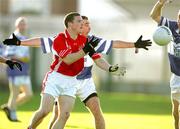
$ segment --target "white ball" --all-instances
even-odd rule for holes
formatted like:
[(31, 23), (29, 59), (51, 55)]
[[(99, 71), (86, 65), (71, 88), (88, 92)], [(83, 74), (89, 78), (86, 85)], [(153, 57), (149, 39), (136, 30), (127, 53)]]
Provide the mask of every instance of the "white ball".
[(156, 44), (162, 46), (169, 44), (170, 42), (173, 38), (172, 37), (172, 33), (170, 29), (168, 27), (164, 26), (161, 26), (157, 28), (153, 34), (153, 39)]

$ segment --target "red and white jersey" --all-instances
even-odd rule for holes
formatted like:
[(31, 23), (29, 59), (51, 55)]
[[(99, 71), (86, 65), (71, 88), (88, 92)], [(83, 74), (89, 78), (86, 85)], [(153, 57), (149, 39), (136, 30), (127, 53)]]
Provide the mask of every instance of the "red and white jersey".
[[(112, 49), (112, 42), (114, 41), (110, 40), (106, 40), (102, 38), (100, 38), (96, 36), (95, 35), (96, 39), (100, 39), (100, 43), (99, 41), (97, 48), (96, 46), (95, 49), (97, 53), (91, 57), (93, 58), (91, 59), (87, 54), (84, 58), (84, 68), (81, 72), (81, 73), (78, 74), (77, 79), (86, 79), (92, 77), (92, 72), (91, 72), (93, 64), (93, 60), (94, 60), (101, 57), (100, 54), (96, 54), (98, 53), (104, 54), (108, 55)], [(42, 37), (41, 40), (41, 46), (43, 53), (52, 53), (53, 49), (53, 43), (55, 39), (55, 37)], [(93, 36), (88, 36), (88, 39), (91, 39), (92, 37)]]
[(54, 60), (51, 65), (51, 69), (62, 74), (69, 76), (75, 76), (79, 74), (82, 70), (84, 66), (84, 59), (83, 57), (78, 60), (75, 62), (69, 65), (68, 65), (61, 60), (61, 59), (65, 57), (69, 54), (77, 52), (83, 48), (86, 42), (86, 37), (81, 35), (78, 35), (78, 36), (75, 40), (71, 38), (67, 30), (63, 33), (60, 33), (54, 40), (52, 48), (53, 56), (54, 56)]

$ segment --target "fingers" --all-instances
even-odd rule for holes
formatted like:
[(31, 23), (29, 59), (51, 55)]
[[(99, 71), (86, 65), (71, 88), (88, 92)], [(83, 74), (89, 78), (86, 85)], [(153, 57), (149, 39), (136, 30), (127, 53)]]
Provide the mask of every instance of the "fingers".
[(114, 72), (118, 70), (119, 67), (117, 63), (116, 65), (112, 65), (110, 69), (110, 72)]
[(146, 46), (152, 46), (152, 44), (146, 44)]
[(126, 72), (126, 68), (124, 67), (119, 67), (117, 63), (116, 65), (112, 65), (111, 68), (110, 73), (111, 71), (111, 74), (118, 76), (124, 76)]
[(144, 42), (151, 42), (151, 40), (147, 39), (149, 40), (141, 40)]
[(141, 35), (138, 40), (139, 41), (141, 41), (143, 36)]
[(18, 63), (16, 61), (14, 65), (17, 67), (18, 70), (22, 71), (22, 66)]
[(139, 51), (139, 49), (137, 48), (135, 48), (135, 53), (138, 53)]
[(17, 39), (17, 38), (13, 32), (12, 36), (13, 34), (13, 39)]
[(145, 50), (150, 50), (148, 48), (144, 47)]

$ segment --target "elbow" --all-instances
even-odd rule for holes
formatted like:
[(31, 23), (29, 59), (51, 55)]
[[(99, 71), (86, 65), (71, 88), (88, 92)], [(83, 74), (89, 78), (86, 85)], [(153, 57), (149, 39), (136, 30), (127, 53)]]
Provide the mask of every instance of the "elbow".
[(149, 16), (153, 19), (151, 20), (158, 21), (159, 17), (160, 16), (155, 15), (152, 13), (149, 14)]
[(63, 60), (64, 63), (68, 65), (70, 65), (74, 62), (67, 60)]
[(155, 19), (155, 16), (151, 13), (148, 15), (153, 19)]
[(62, 59), (62, 60), (65, 64), (70, 65), (73, 63), (74, 63), (73, 60), (70, 59), (65, 57), (65, 58)]

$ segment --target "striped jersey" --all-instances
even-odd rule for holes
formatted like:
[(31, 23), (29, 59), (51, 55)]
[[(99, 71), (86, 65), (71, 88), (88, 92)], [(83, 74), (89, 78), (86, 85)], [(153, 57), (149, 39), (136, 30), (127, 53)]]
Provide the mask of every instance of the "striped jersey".
[(171, 83), (175, 83), (171, 85), (174, 85), (172, 86), (179, 85), (180, 87), (180, 31), (178, 27), (177, 21), (169, 20), (168, 18), (162, 17), (161, 18), (161, 22), (160, 20), (159, 26), (162, 26), (163, 25), (167, 27), (171, 30), (173, 36), (173, 40), (172, 42), (168, 44), (168, 54), (170, 65), (171, 71), (173, 74), (171, 79)]

